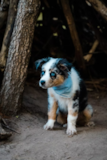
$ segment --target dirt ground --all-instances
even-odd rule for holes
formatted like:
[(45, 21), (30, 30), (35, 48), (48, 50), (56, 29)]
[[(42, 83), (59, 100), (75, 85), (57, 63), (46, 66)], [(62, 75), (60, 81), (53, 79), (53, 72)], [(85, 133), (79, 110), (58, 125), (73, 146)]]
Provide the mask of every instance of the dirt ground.
[(67, 159), (74, 160), (107, 160), (107, 94), (103, 92), (104, 93), (93, 91), (89, 93), (89, 103), (93, 106), (94, 110), (94, 115), (92, 120), (94, 121), (96, 125), (94, 128), (82, 127), (77, 127), (78, 134), (72, 137), (68, 137), (65, 132), (67, 130), (61, 126), (56, 124), (53, 130), (45, 131), (42, 126), (46, 123), (47, 119), (46, 110), (47, 112), (47, 97), (46, 90), (43, 90), (38, 87), (35, 87), (30, 85), (26, 85), (24, 95), (23, 101), (24, 111), (19, 115), (12, 119), (15, 127), (20, 134), (14, 133), (12, 137), (9, 140), (0, 142), (0, 160), (69, 160)]

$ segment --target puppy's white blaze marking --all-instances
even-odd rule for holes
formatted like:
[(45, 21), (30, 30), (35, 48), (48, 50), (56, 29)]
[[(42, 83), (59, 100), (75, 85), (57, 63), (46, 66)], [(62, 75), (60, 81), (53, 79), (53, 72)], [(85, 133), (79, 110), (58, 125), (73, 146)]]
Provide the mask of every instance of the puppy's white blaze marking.
[(45, 69), (45, 71), (49, 71), (49, 70), (53, 64), (54, 62), (55, 64), (56, 60), (55, 58), (51, 58), (47, 63), (43, 64), (42, 69)]
[(40, 81), (43, 80), (45, 81), (45, 84), (50, 78), (50, 76), (48, 71), (45, 71), (45, 73), (40, 80)]
[[(50, 87), (49, 80), (50, 80), (50, 76), (49, 69), (51, 69), (51, 67), (53, 64), (54, 62), (55, 64), (56, 59), (52, 58), (47, 62), (48, 63), (43, 64), (42, 69), (45, 70), (45, 73), (40, 80), (40, 81), (43, 80), (45, 81), (45, 86), (43, 87), (47, 87), (45, 88)], [(39, 84), (42, 88), (42, 86), (39, 81)]]
[(73, 135), (73, 134), (77, 133), (76, 126), (76, 121), (78, 116), (76, 116), (68, 115), (67, 120), (68, 124), (67, 125), (67, 129), (66, 133), (69, 135)]
[(47, 123), (44, 125), (44, 129), (46, 130), (51, 129), (54, 127), (55, 120), (51, 119), (49, 119)]

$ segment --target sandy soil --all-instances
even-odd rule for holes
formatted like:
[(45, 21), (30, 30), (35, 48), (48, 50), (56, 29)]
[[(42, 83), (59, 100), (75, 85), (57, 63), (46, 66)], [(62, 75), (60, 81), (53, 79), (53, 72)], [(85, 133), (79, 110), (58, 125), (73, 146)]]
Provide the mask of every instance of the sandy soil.
[(89, 101), (93, 106), (95, 112), (92, 120), (97, 124), (94, 128), (80, 127), (77, 128), (78, 134), (72, 137), (68, 137), (65, 133), (66, 129), (56, 124), (53, 130), (47, 131), (43, 130), (43, 126), (46, 122), (47, 118), (46, 114), (47, 108), (47, 98), (46, 91), (42, 90), (39, 88), (26, 85), (23, 101), (24, 111), (19, 115), (11, 121), (15, 122), (15, 127), (20, 134), (14, 133), (12, 137), (8, 141), (4, 141), (0, 142), (0, 160), (68, 160), (66, 159), (75, 160), (107, 160), (107, 94), (103, 93), (89, 92)]

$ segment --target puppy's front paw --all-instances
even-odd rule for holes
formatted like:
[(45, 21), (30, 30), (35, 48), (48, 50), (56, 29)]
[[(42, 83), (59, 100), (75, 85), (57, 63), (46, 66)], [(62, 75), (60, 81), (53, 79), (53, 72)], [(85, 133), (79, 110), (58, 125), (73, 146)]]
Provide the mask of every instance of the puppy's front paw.
[(55, 120), (49, 119), (47, 123), (44, 125), (44, 129), (46, 130), (51, 129), (53, 129)]
[(66, 131), (66, 134), (70, 136), (76, 134), (77, 134), (77, 132), (76, 127), (72, 126), (73, 127), (68, 127)]

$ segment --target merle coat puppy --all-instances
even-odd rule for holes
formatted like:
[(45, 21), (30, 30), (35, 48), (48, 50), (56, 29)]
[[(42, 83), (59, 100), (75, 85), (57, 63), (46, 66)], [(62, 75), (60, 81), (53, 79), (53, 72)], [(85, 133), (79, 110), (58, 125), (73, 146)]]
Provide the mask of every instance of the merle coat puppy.
[(67, 122), (67, 129), (66, 133), (69, 135), (73, 135), (77, 132), (76, 127), (76, 123), (82, 125), (86, 125), (90, 120), (93, 114), (93, 110), (92, 106), (87, 103), (87, 93), (86, 88), (84, 82), (80, 77), (78, 73), (72, 65), (72, 64), (67, 61), (66, 59), (60, 58), (55, 58), (47, 57), (49, 58), (44, 58), (36, 61), (35, 63), (36, 69), (40, 68), (41, 70), (41, 77), (39, 82), (39, 86), (43, 88), (48, 90), (48, 120), (44, 127), (45, 130), (52, 129), (54, 126), (55, 121), (62, 124), (66, 124)]

